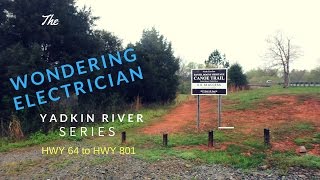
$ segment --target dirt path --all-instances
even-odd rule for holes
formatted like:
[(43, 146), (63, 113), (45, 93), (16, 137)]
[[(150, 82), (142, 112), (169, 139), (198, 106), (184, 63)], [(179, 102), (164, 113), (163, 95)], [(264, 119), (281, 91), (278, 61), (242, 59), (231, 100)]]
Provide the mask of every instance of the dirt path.
[[(166, 115), (159, 120), (142, 129), (143, 132), (147, 134), (158, 134), (166, 132), (166, 133), (170, 133), (183, 131), (187, 130), (187, 125), (188, 125), (192, 124), (195, 128), (196, 124), (196, 113), (197, 103), (196, 99), (192, 97), (187, 102), (183, 103), (169, 112), (170, 113)], [(209, 119), (213, 115), (212, 110), (213, 112), (215, 107), (214, 107), (212, 98), (208, 96), (203, 96), (205, 97), (201, 97), (200, 103), (201, 109), (200, 113), (201, 115), (201, 119)], [(208, 126), (208, 124), (206, 120), (205, 122), (201, 123), (201, 128)]]
[[(224, 110), (222, 113), (222, 126), (233, 126), (237, 129), (247, 134), (253, 133), (257, 130), (262, 128), (271, 127), (284, 123), (291, 123), (303, 121), (304, 122), (312, 122), (318, 128), (320, 128), (320, 111), (316, 110), (320, 108), (320, 100), (309, 98), (301, 100), (295, 96), (269, 96), (267, 100), (257, 105), (257, 108), (246, 110)], [(172, 110), (158, 121), (142, 129), (143, 132), (147, 134), (158, 134), (164, 132), (174, 133), (175, 132), (192, 131), (196, 130), (196, 98), (191, 98), (191, 99)], [(216, 100), (208, 96), (202, 96), (200, 105), (201, 109), (200, 114), (201, 130), (216, 128), (217, 126)]]
[(311, 98), (303, 100), (299, 100), (299, 97), (295, 96), (269, 96), (266, 101), (259, 103), (257, 108), (252, 110), (238, 111), (228, 111), (222, 112), (226, 123), (233, 123), (234, 125), (243, 129), (243, 132), (250, 133), (254, 133), (257, 129), (266, 128), (272, 128), (277, 127), (281, 124), (292, 124), (298, 122), (311, 122), (318, 128), (320, 127), (320, 123), (319, 119), (320, 115), (320, 111), (316, 111), (315, 109), (320, 109), (320, 100)]

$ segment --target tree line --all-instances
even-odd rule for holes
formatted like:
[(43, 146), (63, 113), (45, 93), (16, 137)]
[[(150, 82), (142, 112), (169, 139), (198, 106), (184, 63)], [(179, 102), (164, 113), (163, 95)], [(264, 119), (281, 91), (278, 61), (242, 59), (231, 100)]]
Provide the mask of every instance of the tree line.
[[(257, 83), (259, 84), (266, 83), (267, 80), (271, 80), (272, 82), (277, 84), (279, 83), (283, 83), (283, 76), (284, 76), (281, 70), (273, 68), (256, 68), (258, 69), (253, 69), (247, 72), (246, 73), (249, 83), (253, 83), (253, 84)], [(289, 74), (289, 78), (290, 82), (320, 82), (320, 66), (318, 67), (313, 68), (315, 69), (307, 70), (302, 70), (292, 69)]]
[[(94, 30), (95, 22), (98, 18), (92, 15), (90, 8), (77, 8), (74, 0), (57, 1), (37, 0), (30, 1), (26, 0), (2, 0), (0, 4), (0, 85), (0, 98), (1, 102), (0, 115), (1, 136), (11, 135), (9, 127), (13, 127), (13, 122), (20, 122), (23, 133), (28, 134), (41, 130), (46, 133), (58, 127), (58, 124), (42, 123), (38, 114), (43, 113), (54, 114), (64, 113), (68, 114), (80, 112), (85, 113), (113, 113), (130, 107), (131, 104), (137, 101), (147, 104), (154, 103), (167, 103), (175, 99), (178, 86), (179, 59), (174, 54), (171, 43), (154, 28), (144, 30), (139, 42), (124, 45), (121, 39), (106, 30)], [(49, 103), (19, 111), (15, 111), (12, 99), (16, 92), (10, 84), (9, 78), (56, 67), (90, 57), (118, 51), (122, 52), (128, 48), (133, 48), (137, 56), (136, 62), (113, 68), (107, 72), (99, 71), (81, 76), (77, 76), (61, 81), (52, 81), (50, 85), (58, 86), (76, 80), (82, 80), (108, 73), (115, 73), (124, 68), (140, 66), (144, 76), (143, 80), (123, 85), (110, 89), (82, 95), (65, 98), (57, 103)], [(55, 26), (40, 25), (43, 21), (42, 15), (53, 14), (55, 18), (59, 18), (59, 24)], [(40, 90), (49, 88), (49, 84), (45, 83), (40, 86), (32, 86), (20, 92), (24, 94), (32, 94)]]

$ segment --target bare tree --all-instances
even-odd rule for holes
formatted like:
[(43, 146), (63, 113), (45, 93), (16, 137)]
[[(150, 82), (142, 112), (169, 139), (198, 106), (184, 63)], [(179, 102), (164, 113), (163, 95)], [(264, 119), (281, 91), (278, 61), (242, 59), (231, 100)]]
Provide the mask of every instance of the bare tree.
[(291, 39), (287, 37), (284, 37), (283, 33), (279, 32), (277, 32), (277, 33), (266, 40), (268, 44), (268, 48), (266, 56), (267, 56), (268, 60), (270, 60), (269, 65), (271, 65), (271, 67), (277, 67), (282, 69), (283, 71), (284, 84), (283, 87), (286, 88), (289, 86), (289, 78), (290, 68), (291, 62), (301, 56), (301, 52), (299, 47), (294, 45), (291, 43)]

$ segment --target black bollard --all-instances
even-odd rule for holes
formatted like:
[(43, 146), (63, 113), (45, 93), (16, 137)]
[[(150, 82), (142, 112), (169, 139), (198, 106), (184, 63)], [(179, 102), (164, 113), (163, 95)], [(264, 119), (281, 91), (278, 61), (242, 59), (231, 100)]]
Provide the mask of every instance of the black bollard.
[(163, 134), (163, 146), (167, 147), (168, 145), (168, 134)]
[(121, 142), (124, 143), (126, 143), (126, 132), (122, 132), (122, 138)]
[(208, 132), (208, 147), (213, 147), (214, 145), (214, 135), (213, 131), (214, 130)]
[(266, 146), (270, 146), (270, 130), (267, 128), (265, 128), (264, 131), (264, 143)]

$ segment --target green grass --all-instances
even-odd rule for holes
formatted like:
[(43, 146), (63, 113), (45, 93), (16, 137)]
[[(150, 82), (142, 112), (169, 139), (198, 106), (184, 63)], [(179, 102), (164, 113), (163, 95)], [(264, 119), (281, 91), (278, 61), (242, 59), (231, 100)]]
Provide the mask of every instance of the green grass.
[[(255, 141), (250, 141), (246, 142), (247, 145), (230, 144), (226, 150), (217, 150), (211, 151), (198, 150), (195, 146), (201, 145), (202, 147), (207, 145), (208, 141), (207, 133), (179, 134), (169, 134), (168, 138), (169, 140), (167, 148), (162, 145), (162, 135), (146, 135), (142, 136), (135, 133), (133, 134), (127, 134), (127, 141), (126, 146), (134, 146), (136, 150), (134, 157), (140, 159), (151, 162), (162, 160), (169, 160), (172, 158), (179, 158), (190, 161), (211, 164), (215, 163), (227, 165), (234, 167), (245, 169), (257, 167), (265, 162), (266, 156), (264, 153), (265, 148), (259, 143)], [(215, 131), (214, 136), (215, 143), (219, 147), (221, 143), (231, 141), (225, 134), (224, 131)], [(120, 146), (120, 135), (107, 141), (111, 146)], [(101, 142), (97, 142), (97, 140), (91, 140), (95, 143), (103, 143), (102, 137)], [(245, 154), (250, 151), (252, 155), (247, 155)]]
[[(119, 134), (119, 132), (130, 129), (132, 132), (136, 128), (144, 126), (149, 123), (166, 114), (169, 110), (183, 102), (187, 100), (188, 95), (180, 94), (173, 103), (169, 104), (159, 105), (153, 104), (143, 108), (142, 109), (134, 113), (138, 114), (138, 113), (143, 114), (143, 118), (144, 122), (142, 123), (122, 123), (118, 121), (110, 123), (103, 123), (105, 124), (98, 123), (94, 125), (94, 132), (98, 132), (97, 129), (99, 127), (104, 127), (106, 131), (110, 127), (115, 127), (116, 132)], [(25, 140), (13, 142), (7, 139), (0, 139), (0, 152), (8, 151), (12, 149), (30, 146), (52, 141), (60, 139), (65, 139), (73, 141), (81, 141), (86, 137), (80, 136), (80, 131), (76, 131), (76, 136), (69, 136), (63, 137), (59, 136), (59, 132), (57, 131), (50, 132), (46, 135), (40, 131), (31, 135)], [(92, 130), (91, 128), (88, 128), (87, 134), (91, 134)], [(132, 111), (128, 112), (123, 113), (133, 113)], [(66, 131), (67, 135), (70, 132)], [(93, 133), (96, 135), (98, 133)]]
[[(201, 133), (199, 134), (175, 134), (169, 135), (169, 140), (168, 147), (163, 147), (162, 142), (161, 136), (141, 136), (133, 135), (132, 139), (128, 139), (127, 145), (134, 145), (137, 149), (136, 155), (134, 157), (145, 160), (150, 162), (167, 159), (170, 160), (171, 157), (180, 158), (186, 160), (199, 162), (211, 164), (214, 163), (222, 164), (245, 169), (257, 167), (263, 163), (266, 156), (262, 153), (257, 151), (261, 149), (259, 144), (257, 149), (248, 146), (231, 144), (226, 150), (204, 151), (192, 147), (202, 145), (206, 146), (208, 138), (206, 133)], [(230, 140), (225, 135), (223, 131), (215, 131), (214, 137), (217, 147), (221, 143), (225, 142)], [(249, 150), (254, 152), (249, 156), (244, 153), (249, 151)]]
[[(208, 139), (208, 135), (206, 133), (202, 133), (200, 134), (179, 134), (173, 135), (170, 137), (169, 146), (179, 146), (196, 145), (207, 144), (208, 142), (207, 137)], [(223, 131), (215, 131), (214, 134), (214, 138), (215, 142), (222, 142), (227, 140), (226, 135), (225, 137)]]
[(302, 122), (295, 124), (294, 129), (294, 130), (299, 131), (313, 131), (315, 128), (313, 124), (314, 123), (306, 122)]
[(0, 148), (0, 152), (2, 152), (7, 151), (11, 149), (18, 148), (35, 145), (40, 144), (47, 142), (56, 140), (61, 139), (57, 132), (52, 132), (47, 135), (41, 132), (38, 132), (33, 134), (27, 139), (22, 141), (12, 142), (8, 141), (10, 140), (5, 140), (1, 141)]
[(313, 147), (312, 143), (313, 143), (312, 139), (308, 137), (304, 138), (298, 138), (294, 139), (295, 144), (301, 146), (305, 146), (307, 150), (308, 149), (312, 149)]
[(316, 133), (312, 136), (313, 135), (307, 136), (299, 137), (295, 139), (294, 140), (295, 144), (301, 146), (306, 146), (306, 148), (312, 148), (312, 144), (320, 144), (320, 133)]
[(282, 140), (286, 138), (288, 136), (298, 137), (304, 135), (311, 134), (315, 131), (315, 127), (313, 123), (309, 122), (297, 122), (293, 123), (285, 123), (275, 128), (273, 134), (275, 139), (278, 140)]
[[(298, 100), (304, 101), (305, 100), (312, 97), (320, 98), (320, 88), (318, 87), (297, 87), (283, 88), (279, 86), (272, 86), (274, 87), (256, 89), (252, 90), (242, 91), (234, 93), (229, 93), (228, 96), (224, 97), (225, 99), (230, 100), (236, 102), (236, 104), (233, 104), (225, 106), (224, 108), (229, 109), (242, 110), (258, 108), (257, 107), (256, 105), (260, 102), (264, 101), (264, 104), (266, 99), (266, 98), (271, 95), (298, 95)], [(270, 104), (268, 105), (272, 105), (272, 103), (276, 104), (280, 102), (269, 102)]]
[(314, 136), (312, 140), (313, 140), (313, 143), (318, 144), (320, 144), (320, 133), (316, 133), (315, 135), (314, 133)]
[(320, 156), (306, 155), (301, 156), (297, 155), (292, 151), (282, 152), (276, 151), (272, 153), (272, 154), (268, 160), (270, 166), (274, 167), (278, 167), (280, 169), (284, 171), (287, 171), (289, 167), (295, 166), (307, 168), (319, 169), (320, 167)]
[(257, 167), (263, 163), (266, 157), (266, 155), (262, 153), (255, 153), (249, 156), (242, 154), (242, 147), (239, 148), (237, 145), (234, 145), (229, 147), (226, 151), (218, 150), (220, 151), (205, 151), (193, 149), (187, 150), (179, 150), (171, 148), (167, 148), (147, 149), (140, 150), (135, 156), (137, 158), (152, 162), (165, 159), (169, 159), (172, 157), (180, 158), (186, 160), (205, 163), (210, 164), (220, 164), (229, 165), (233, 167), (245, 169)]
[[(262, 165), (266, 165), (285, 171), (291, 166), (299, 166), (307, 168), (319, 168), (319, 157), (315, 156), (300, 156), (292, 152), (281, 152), (269, 153), (270, 151), (264, 144), (262, 140), (258, 140), (254, 137), (248, 137), (243, 140), (241, 144), (234, 142), (234, 144), (229, 144), (226, 150), (221, 150), (217, 149), (212, 151), (201, 150), (193, 147), (199, 145), (207, 145), (207, 136), (205, 132), (200, 134), (189, 134), (169, 135), (169, 143), (168, 147), (163, 147), (161, 136), (133, 137), (131, 144), (137, 146), (137, 152), (134, 157), (148, 161), (168, 160), (169, 162), (172, 157), (179, 158), (189, 161), (198, 163), (215, 164), (221, 164), (242, 169), (247, 169), (256, 168)], [(224, 142), (230, 142), (229, 136), (222, 131), (216, 131), (215, 136), (217, 145)], [(295, 124), (291, 127), (301, 132), (309, 131), (310, 127), (314, 127), (310, 124)], [(317, 132), (314, 136), (315, 139), (320, 136)], [(176, 148), (178, 147), (184, 147), (182, 148)]]
[(293, 138), (294, 143), (298, 146), (304, 146), (308, 149), (312, 149), (313, 148), (313, 144), (319, 143), (320, 142), (320, 138), (315, 138), (317, 137), (316, 130), (316, 129), (313, 123), (309, 122), (297, 122), (290, 124), (286, 123), (276, 128), (275, 129), (273, 133), (274, 137), (274, 140), (279, 140), (277, 141), (285, 140), (287, 136), (288, 137), (293, 137), (294, 139)]
[(290, 166), (299, 166), (303, 167), (310, 168), (320, 169), (320, 157), (318, 156), (309, 155), (305, 155), (303, 156), (294, 156), (289, 160)]
[(251, 138), (246, 140), (243, 142), (243, 145), (245, 145), (251, 148), (262, 151), (266, 150), (266, 148), (267, 148), (261, 140), (259, 141), (255, 139)]
[(180, 153), (177, 155), (178, 157), (186, 160), (193, 160), (197, 159), (197, 157), (196, 153), (195, 153), (191, 151), (185, 151)]
[(307, 138), (297, 138), (294, 140), (295, 144), (296, 144), (300, 146), (304, 145), (311, 142), (311, 140)]

